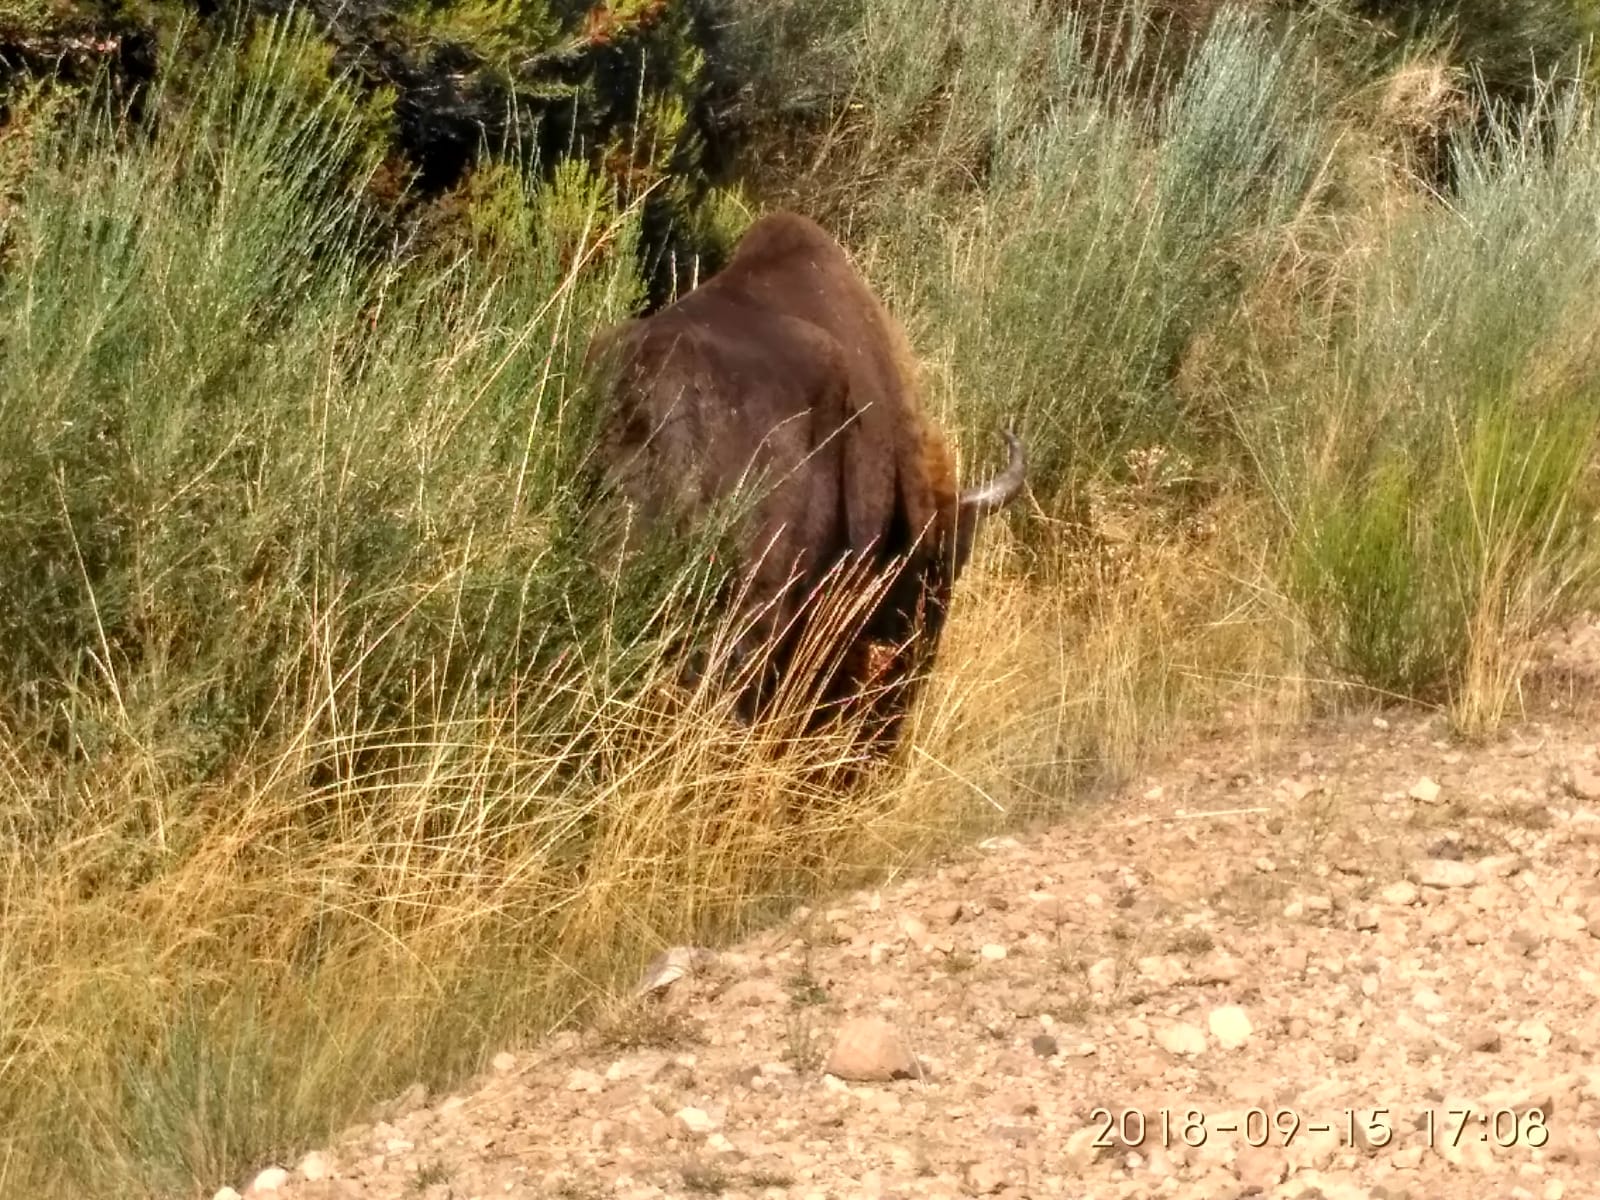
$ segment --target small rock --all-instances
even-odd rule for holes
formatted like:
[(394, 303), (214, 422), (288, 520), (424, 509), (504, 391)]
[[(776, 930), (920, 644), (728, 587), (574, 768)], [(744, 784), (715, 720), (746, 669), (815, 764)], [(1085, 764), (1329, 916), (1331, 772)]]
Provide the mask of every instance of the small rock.
[(1233, 982), (1238, 979), (1241, 973), (1241, 968), (1237, 959), (1221, 951), (1213, 950), (1196, 962), (1193, 969), (1193, 976), (1196, 981), (1203, 984), (1224, 984)]
[(1514, 949), (1524, 956), (1529, 955), (1540, 949), (1542, 942), (1539, 936), (1528, 928), (1518, 927), (1510, 932), (1506, 938), (1507, 943)]
[(1037, 915), (1045, 921), (1055, 925), (1061, 925), (1071, 920), (1076, 906), (1065, 897), (1049, 895), (1037, 901), (1036, 909)]
[(1491, 1053), (1496, 1052), (1500, 1049), (1502, 1042), (1501, 1033), (1491, 1025), (1480, 1025), (1469, 1029), (1463, 1039), (1463, 1043), (1468, 1049), (1480, 1052)]
[(1424, 918), (1422, 927), (1425, 933), (1432, 937), (1446, 937), (1454, 933), (1461, 924), (1462, 917), (1452, 908), (1442, 906)]
[(1412, 879), (1423, 886), (1445, 889), (1474, 887), (1479, 881), (1478, 871), (1470, 864), (1447, 859), (1429, 858), (1415, 863), (1410, 871)]
[(1438, 802), (1441, 792), (1441, 788), (1439, 784), (1430, 778), (1425, 776), (1412, 785), (1407, 794), (1413, 799), (1423, 804), (1434, 804)]
[(1389, 885), (1381, 891), (1381, 897), (1385, 903), (1396, 906), (1408, 906), (1416, 904), (1419, 900), (1421, 893), (1416, 885), (1406, 880)]
[(969, 1165), (966, 1172), (967, 1187), (972, 1195), (987, 1195), (999, 1192), (1007, 1185), (1007, 1175), (1000, 1167), (989, 1161), (983, 1161)]
[(258, 1196), (277, 1192), (289, 1182), (290, 1177), (288, 1171), (280, 1167), (269, 1167), (257, 1174), (245, 1192), (247, 1196)]
[(878, 1082), (901, 1078), (917, 1077), (921, 1073), (918, 1063), (893, 1027), (885, 1020), (875, 1017), (865, 1017), (852, 1020), (841, 1029), (825, 1066), (825, 1073), (847, 1080), (858, 1082)]
[(420, 1082), (415, 1082), (384, 1106), (385, 1119), (393, 1121), (422, 1108), (426, 1103), (429, 1095), (426, 1085)]
[(1004, 945), (993, 943), (983, 944), (980, 950), (980, 954), (983, 959), (990, 961), (999, 961), (1007, 958), (1007, 949)]
[(1576, 1090), (1582, 1076), (1574, 1074), (1549, 1078), (1528, 1086), (1512, 1089), (1497, 1090), (1484, 1093), (1481, 1098), (1483, 1106), (1492, 1111), (1496, 1109), (1511, 1109), (1520, 1112), (1537, 1108), (1547, 1120), (1558, 1111), (1568, 1115), (1577, 1107)]
[(216, 1191), (211, 1200), (242, 1200), (240, 1193), (230, 1186), (224, 1186)]
[(1487, 1175), (1495, 1169), (1494, 1155), (1487, 1141), (1481, 1142), (1470, 1136), (1464, 1135), (1460, 1139), (1446, 1138), (1439, 1141), (1434, 1149), (1448, 1162), (1458, 1168), (1480, 1176)]
[(1108, 957), (1097, 961), (1088, 968), (1087, 980), (1092, 992), (1102, 994), (1110, 992), (1114, 987), (1117, 971), (1116, 960)]
[(301, 1160), (297, 1169), (300, 1175), (309, 1182), (317, 1182), (330, 1178), (333, 1173), (333, 1166), (327, 1155), (317, 1151), (308, 1152)]
[(515, 1055), (505, 1050), (496, 1054), (491, 1061), (491, 1068), (498, 1073), (507, 1073), (514, 1069), (517, 1063)]
[(1210, 1031), (1224, 1049), (1233, 1050), (1245, 1044), (1253, 1032), (1253, 1027), (1244, 1009), (1235, 1005), (1217, 1007), (1208, 1016), (1208, 1026)]
[(1234, 1171), (1247, 1193), (1251, 1190), (1260, 1193), (1268, 1192), (1282, 1182), (1288, 1172), (1288, 1162), (1281, 1150), (1275, 1150), (1269, 1146), (1253, 1147), (1246, 1144), (1239, 1152), (1233, 1164)]
[(1182, 1056), (1193, 1056), (1205, 1051), (1207, 1044), (1204, 1032), (1194, 1025), (1183, 1022), (1174, 1022), (1155, 1031), (1155, 1041), (1170, 1054)]
[(1572, 840), (1582, 843), (1600, 843), (1600, 814), (1585, 811), (1574, 813), (1568, 827), (1568, 833)]
[(1047, 1034), (1037, 1034), (1031, 1040), (1031, 1048), (1040, 1058), (1050, 1058), (1059, 1053), (1059, 1045), (1055, 1038)]
[(1291, 800), (1295, 802), (1300, 802), (1321, 790), (1321, 784), (1313, 779), (1297, 778), (1286, 781), (1286, 790)]
[(1572, 1163), (1600, 1171), (1600, 1141), (1595, 1130), (1578, 1125), (1558, 1125), (1552, 1131), (1552, 1136), (1547, 1148), (1547, 1155), (1551, 1161)]
[(1172, 987), (1183, 981), (1187, 973), (1181, 961), (1169, 955), (1150, 955), (1139, 959), (1137, 965), (1140, 975), (1144, 978), (1163, 987)]
[(716, 953), (701, 946), (671, 946), (650, 960), (638, 984), (637, 995), (644, 995), (650, 992), (663, 992), (681, 979), (704, 970), (718, 960)]
[(1069, 1166), (1081, 1173), (1089, 1167), (1111, 1147), (1096, 1144), (1102, 1131), (1102, 1126), (1096, 1125), (1077, 1130), (1067, 1138), (1064, 1149), (1064, 1156)]
[(1494, 878), (1509, 878), (1528, 868), (1528, 861), (1523, 855), (1517, 854), (1486, 856), (1477, 863), (1480, 872)]
[(1536, 1046), (1548, 1046), (1552, 1039), (1552, 1032), (1548, 1026), (1539, 1021), (1530, 1019), (1519, 1024), (1516, 1030), (1518, 1036)]
[(1565, 782), (1567, 791), (1576, 798), (1587, 801), (1600, 800), (1600, 772), (1583, 763), (1575, 762), (1569, 766)]
[(674, 1119), (681, 1130), (699, 1138), (705, 1136), (719, 1128), (720, 1122), (704, 1110), (690, 1105), (675, 1112)]

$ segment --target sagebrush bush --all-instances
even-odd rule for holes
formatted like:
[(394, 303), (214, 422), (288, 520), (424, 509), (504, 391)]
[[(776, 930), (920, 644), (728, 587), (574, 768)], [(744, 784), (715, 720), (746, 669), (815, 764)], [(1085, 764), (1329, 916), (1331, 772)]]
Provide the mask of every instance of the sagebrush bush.
[[(1226, 423), (1221, 414), (1189, 406), (1177, 385), (1182, 359), (1195, 338), (1225, 318), (1248, 286), (1270, 267), (1313, 184), (1327, 134), (1306, 102), (1295, 54), (1250, 18), (1224, 14), (1196, 51), (1185, 75), (1157, 104), (1139, 105), (1120, 82), (1094, 73), (1084, 58), (1085, 29), (1073, 19), (1042, 29), (1042, 108), (994, 109), (983, 203), (953, 202), (936, 178), (923, 181), (885, 205), (873, 227), (896, 274), (885, 281), (898, 294), (916, 298), (925, 350), (947, 370), (937, 382), (975, 438), (1009, 423), (1021, 427), (1030, 448), (1030, 486), (1046, 512), (1057, 518), (1078, 514), (1085, 485), (1108, 472), (1120, 476), (1127, 453), (1152, 444), (1215, 445)], [(1010, 61), (993, 60), (984, 71), (1005, 79)], [(1000, 39), (1013, 55), (1022, 40)]]
[[(1593, 347), (1594, 287), (1600, 275), (1596, 215), (1600, 194), (1600, 150), (1589, 99), (1573, 88), (1545, 94), (1536, 111), (1455, 143), (1460, 190), (1449, 210), (1422, 210), (1396, 221), (1365, 265), (1355, 304), (1307, 343), (1319, 357), (1291, 417), (1292, 432), (1261, 440), (1295, 448), (1270, 471), (1297, 530), (1294, 570), (1322, 644), (1336, 665), (1375, 686), (1406, 695), (1455, 700), (1459, 716), (1484, 705), (1499, 712), (1535, 633), (1591, 598), (1596, 564), (1594, 462), (1600, 362)], [(1481, 673), (1492, 659), (1499, 697), (1490, 703)]]

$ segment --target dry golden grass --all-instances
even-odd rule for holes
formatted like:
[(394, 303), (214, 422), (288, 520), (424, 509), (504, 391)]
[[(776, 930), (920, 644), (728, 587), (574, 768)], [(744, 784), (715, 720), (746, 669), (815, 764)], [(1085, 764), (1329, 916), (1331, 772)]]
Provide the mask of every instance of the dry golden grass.
[(318, 787), (305, 781), (334, 747), (293, 744), (221, 785), (170, 792), (131, 736), (115, 763), (78, 782), (14, 759), (3, 764), (0, 807), (27, 823), (70, 812), (52, 839), (0, 842), (7, 908), (0, 930), (0, 1089), (11, 1100), (0, 1193), (50, 1195), (151, 1176), (154, 1162), (173, 1186), (204, 1184), (266, 1149), (312, 1140), (417, 1079), (436, 1083), (479, 1065), (486, 1053), (602, 1007), (666, 943), (722, 940), (806, 897), (891, 872), (972, 833), (1066, 811), (1094, 778), (1127, 770), (1183, 717), (1249, 691), (1281, 702), (1266, 669), (1275, 634), (1233, 572), (1198, 568), (1194, 548), (1143, 538), (1123, 547), (1120, 566), (1097, 558), (1057, 564), (1060, 586), (1042, 587), (1015, 571), (1016, 550), (997, 532), (962, 586), (942, 657), (910, 723), (901, 760), (875, 768), (853, 793), (828, 787), (829, 769), (854, 752), (835, 737), (792, 742), (789, 730), (730, 721), (722, 697), (661, 685), (648, 701), (594, 711), (605, 761), (574, 773), (563, 746), (534, 747), (518, 736), (514, 714), (417, 732), (399, 767)]

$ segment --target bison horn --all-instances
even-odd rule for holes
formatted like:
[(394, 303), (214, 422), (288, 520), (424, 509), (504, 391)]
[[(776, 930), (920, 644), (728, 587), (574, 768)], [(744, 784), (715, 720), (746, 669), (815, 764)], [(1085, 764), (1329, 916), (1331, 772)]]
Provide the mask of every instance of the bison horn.
[(1009, 462), (1005, 469), (987, 485), (969, 490), (961, 495), (959, 502), (961, 509), (975, 517), (989, 514), (1005, 506), (1019, 493), (1024, 482), (1026, 469), (1025, 455), (1020, 439), (1009, 429), (1002, 432), (1009, 446)]
[(1010, 456), (1007, 467), (987, 485), (970, 490), (959, 497), (953, 556), (951, 564), (952, 577), (960, 573), (969, 557), (980, 520), (1009, 503), (1020, 491), (1024, 483), (1026, 466), (1022, 444), (1012, 431), (1007, 430), (1003, 432), (1009, 446)]

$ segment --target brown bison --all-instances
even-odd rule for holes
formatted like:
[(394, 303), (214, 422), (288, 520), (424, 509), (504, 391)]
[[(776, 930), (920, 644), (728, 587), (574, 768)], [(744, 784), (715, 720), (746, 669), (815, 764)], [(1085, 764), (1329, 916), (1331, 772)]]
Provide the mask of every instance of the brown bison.
[[(725, 268), (670, 306), (599, 335), (589, 353), (610, 367), (599, 458), (609, 490), (645, 522), (693, 522), (748, 483), (758, 484), (736, 538), (740, 609), (748, 622), (731, 657), (735, 665), (760, 659), (740, 694), (740, 712), (750, 718), (794, 674), (801, 646), (829, 645), (825, 667), (806, 659), (813, 726), (831, 713), (861, 705), (880, 745), (891, 744), (919, 678), (939, 640), (953, 583), (969, 557), (979, 519), (1009, 502), (1023, 486), (1025, 467), (1021, 442), (1007, 431), (1011, 462), (991, 484), (958, 494), (952, 452), (920, 408), (913, 358), (906, 337), (833, 238), (808, 218), (779, 212), (751, 225)], [(851, 619), (819, 616), (843, 577), (859, 602)]]

